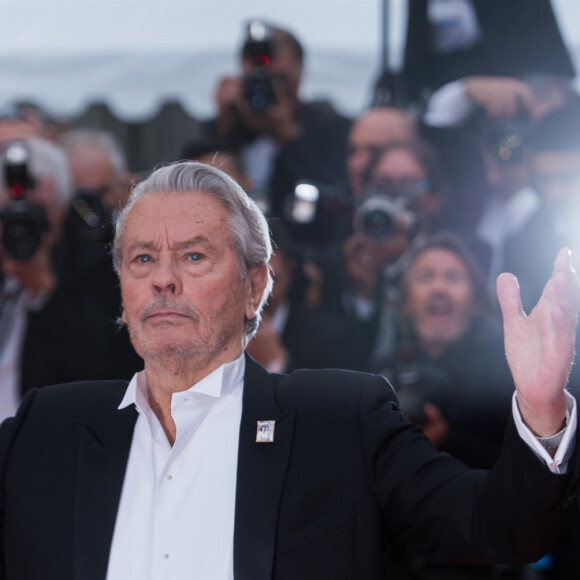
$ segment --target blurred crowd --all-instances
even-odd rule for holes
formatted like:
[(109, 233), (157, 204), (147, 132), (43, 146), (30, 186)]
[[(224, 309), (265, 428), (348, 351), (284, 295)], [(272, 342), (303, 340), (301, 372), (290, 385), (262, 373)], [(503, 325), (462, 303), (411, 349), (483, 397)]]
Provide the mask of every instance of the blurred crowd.
[[(410, 3), (405, 65), (400, 74), (383, 74), (373, 104), (354, 119), (343, 118), (328, 101), (304, 102), (299, 93), (306, 53), (293, 32), (259, 20), (250, 22), (240, 54), (239, 75), (221, 78), (216, 89), (216, 117), (205, 122), (199, 137), (184, 148), (182, 157), (212, 163), (239, 181), (268, 216), (276, 252), (271, 264), (275, 285), (257, 334), (248, 347), (249, 353), (272, 372), (331, 367), (378, 372), (388, 377), (409, 420), (418, 423), (436, 446), (476, 468), (489, 468), (497, 460), (514, 388), (504, 354), (501, 323), (495, 297), (495, 277), (504, 270), (517, 275), (526, 312), (538, 301), (558, 249), (566, 244), (580, 263), (580, 97), (570, 85), (574, 73), (548, 0), (414, 0)], [(125, 153), (114, 136), (100, 129), (71, 129), (54, 123), (35, 107), (23, 106), (1, 113), (0, 141), (3, 178), (0, 211), (0, 417), (12, 416), (24, 392), (36, 386), (88, 379), (129, 378), (142, 366), (121, 323), (119, 289), (109, 253), (117, 213), (141, 174), (128, 172)], [(440, 566), (416, 559), (402, 547), (387, 556), (393, 578), (577, 578), (580, 565), (573, 543), (580, 538), (578, 510), (555, 549), (533, 568)], [(573, 393), (580, 388), (577, 367), (568, 386)]]

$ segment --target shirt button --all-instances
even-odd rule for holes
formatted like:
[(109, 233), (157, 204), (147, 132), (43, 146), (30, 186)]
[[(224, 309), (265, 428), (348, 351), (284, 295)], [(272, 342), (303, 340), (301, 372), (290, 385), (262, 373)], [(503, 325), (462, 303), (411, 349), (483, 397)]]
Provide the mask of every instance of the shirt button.
[(168, 559), (169, 557), (169, 553), (168, 555), (167, 553), (163, 555), (164, 560), (165, 559)]
[(173, 476), (170, 474), (166, 476), (167, 481), (168, 480), (172, 480)]

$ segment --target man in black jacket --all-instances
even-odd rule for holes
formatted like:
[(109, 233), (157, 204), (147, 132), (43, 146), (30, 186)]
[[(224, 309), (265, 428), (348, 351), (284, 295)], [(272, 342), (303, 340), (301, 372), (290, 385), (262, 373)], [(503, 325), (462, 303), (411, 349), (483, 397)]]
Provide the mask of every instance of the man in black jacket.
[[(134, 345), (146, 366), (132, 381), (81, 383), (31, 391), (15, 419), (4, 422), (0, 434), (0, 516), (2, 540), (0, 577), (9, 579), (122, 578), (132, 577), (276, 580), (303, 578), (385, 578), (382, 555), (386, 544), (398, 539), (413, 550), (441, 560), (492, 561), (532, 560), (542, 555), (558, 527), (576, 487), (576, 462), (569, 446), (575, 430), (576, 407), (563, 390), (573, 354), (574, 325), (580, 292), (566, 252), (561, 252), (541, 302), (526, 319), (520, 314), (516, 280), (505, 274), (497, 283), (506, 325), (506, 350), (517, 389), (516, 422), (509, 425), (503, 456), (490, 474), (472, 471), (436, 449), (401, 415), (391, 388), (382, 377), (339, 371), (299, 371), (291, 375), (271, 375), (242, 353), (259, 324), (261, 308), (271, 286), (268, 265), (271, 249), (265, 218), (234, 181), (217, 170), (194, 162), (161, 168), (137, 187), (119, 219), (114, 254), (121, 281), (124, 315)], [(257, 436), (265, 424), (271, 435), (266, 442)]]
[(221, 138), (226, 149), (239, 148), (243, 171), (250, 181), (249, 191), (269, 204), (268, 213), (279, 217), (284, 215), (285, 203), (299, 180), (309, 180), (331, 185), (346, 180), (345, 168), (346, 142), (351, 122), (336, 112), (328, 102), (306, 102), (300, 98), (299, 91), (303, 71), (304, 49), (298, 40), (291, 32), (260, 21), (249, 23), (248, 34), (241, 51), (241, 75), (220, 78), (216, 94), (217, 116), (205, 126), (209, 134)]

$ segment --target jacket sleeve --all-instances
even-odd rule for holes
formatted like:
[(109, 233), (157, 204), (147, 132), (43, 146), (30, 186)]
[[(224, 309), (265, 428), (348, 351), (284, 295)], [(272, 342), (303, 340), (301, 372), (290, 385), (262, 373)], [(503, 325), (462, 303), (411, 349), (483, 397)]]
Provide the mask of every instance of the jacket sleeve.
[(360, 405), (360, 430), (369, 477), (376, 498), (391, 533), (413, 551), (439, 561), (458, 562), (505, 563), (535, 561), (544, 555), (555, 539), (568, 508), (573, 502), (578, 482), (578, 462), (573, 458), (568, 475), (554, 475), (533, 453), (518, 435), (513, 420), (509, 422), (500, 458), (491, 471), (471, 470), (447, 454), (438, 452), (417, 427), (407, 423), (389, 390), (379, 386), (363, 390)]

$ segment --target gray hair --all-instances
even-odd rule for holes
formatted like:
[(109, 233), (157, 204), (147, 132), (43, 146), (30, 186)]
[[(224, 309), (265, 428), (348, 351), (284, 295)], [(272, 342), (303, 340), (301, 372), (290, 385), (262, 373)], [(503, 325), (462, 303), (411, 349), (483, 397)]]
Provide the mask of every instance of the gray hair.
[[(120, 276), (122, 261), (122, 242), (128, 215), (135, 204), (141, 197), (150, 194), (159, 195), (177, 193), (202, 193), (209, 194), (221, 203), (230, 213), (229, 223), (240, 261), (242, 277), (244, 280), (252, 267), (269, 263), (272, 252), (272, 245), (266, 219), (258, 207), (237, 182), (219, 169), (200, 162), (188, 161), (175, 163), (157, 169), (145, 180), (135, 186), (127, 203), (119, 215), (116, 225), (116, 231), (113, 246), (113, 262), (116, 272)], [(273, 282), (269, 267), (268, 269), (268, 281), (255, 317), (245, 321), (246, 332), (249, 339), (255, 334), (260, 322), (262, 309), (271, 291)]]
[(125, 155), (121, 145), (117, 138), (113, 135), (105, 131), (93, 129), (75, 129), (66, 132), (61, 138), (61, 144), (68, 153), (75, 153), (84, 149), (97, 149), (102, 151), (108, 158), (117, 175), (124, 173), (127, 169), (127, 164)]
[(74, 193), (71, 180), (67, 158), (62, 148), (45, 139), (37, 137), (29, 137), (20, 140), (28, 150), (29, 156), (28, 164), (31, 175), (38, 179), (48, 179), (52, 181), (59, 202), (62, 207), (67, 207), (71, 201)]

